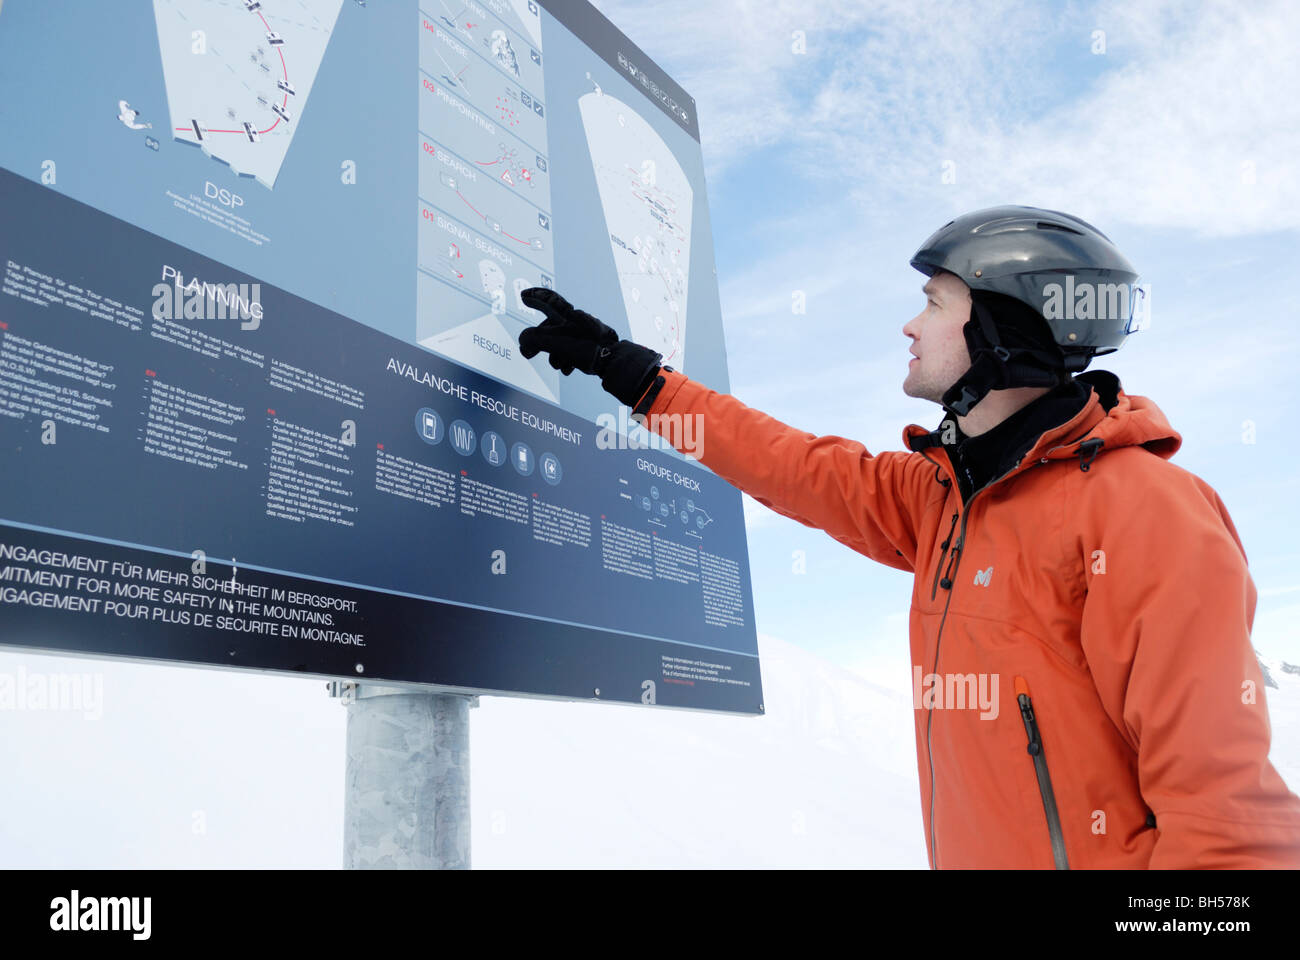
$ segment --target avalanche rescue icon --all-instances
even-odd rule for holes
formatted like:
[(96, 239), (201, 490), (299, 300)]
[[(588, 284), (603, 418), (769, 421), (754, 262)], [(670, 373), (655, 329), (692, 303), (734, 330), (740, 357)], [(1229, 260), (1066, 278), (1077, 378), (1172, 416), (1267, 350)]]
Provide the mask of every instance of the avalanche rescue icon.
[(242, 176), (250, 176), (272, 189), (293, 138), (344, 0), (231, 0), (222, 4), (207, 0), (153, 0), (173, 139), (196, 146)]

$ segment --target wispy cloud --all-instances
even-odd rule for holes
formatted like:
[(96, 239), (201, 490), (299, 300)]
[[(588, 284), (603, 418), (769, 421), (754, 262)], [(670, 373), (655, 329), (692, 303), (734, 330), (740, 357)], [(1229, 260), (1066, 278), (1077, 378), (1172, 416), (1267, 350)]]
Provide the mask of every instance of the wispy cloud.
[[(1154, 399), (1185, 439), (1177, 461), (1210, 482), (1228, 503), (1261, 583), (1289, 584), (1275, 512), (1300, 475), (1290, 436), (1297, 406), (1291, 388), (1300, 342), (1293, 320), (1300, 303), (1294, 279), (1300, 251), (1300, 97), (1300, 59), (1293, 55), (1300, 5), (1281, 0), (1243, 4), (1220, 0), (966, 3), (955, 0), (827, 0), (823, 3), (671, 0), (603, 0), (598, 6), (697, 98), (714, 226), (732, 389), (744, 402), (808, 432), (858, 438), (871, 450), (900, 449), (904, 423), (937, 424), (939, 408), (901, 394), (908, 343), (900, 328), (921, 307), (920, 278), (906, 263), (927, 235), (952, 215), (997, 203), (1024, 203), (1064, 209), (1088, 219), (1115, 239), (1153, 288), (1152, 324), (1116, 354), (1093, 365), (1119, 374), (1127, 391)], [(794, 524), (746, 498), (747, 526), (775, 544)], [(1261, 603), (1261, 631), (1281, 654), (1300, 642)], [(857, 618), (856, 600), (848, 595), (823, 617)], [(807, 53), (792, 52), (793, 32), (803, 31)], [(795, 290), (806, 300), (806, 314), (791, 309)]]
[[(647, 3), (607, 0), (599, 6), (696, 94), (711, 182), (760, 148), (780, 146), (806, 174), (840, 181), (858, 208), (866, 212), (919, 201), (963, 209), (1009, 201), (1066, 208), (1104, 223), (1183, 228), (1212, 236), (1300, 228), (1300, 184), (1294, 159), (1300, 152), (1300, 100), (1287, 93), (1300, 88), (1300, 59), (1294, 56), (1294, 38), (1300, 31), (1300, 6), (1285, 0), (1247, 4), (1229, 2), (1068, 4), (933, 2), (719, 3), (706, 6), (687, 0)], [(808, 53), (793, 54), (791, 37), (796, 29), (804, 32)], [(1106, 52), (1093, 54), (1099, 29)], [(946, 169), (956, 173), (956, 185), (941, 180)]]
[(1108, 50), (1119, 49), (1117, 66), (1103, 71), (1075, 97), (1024, 123), (1001, 122), (984, 136), (967, 137), (977, 198), (991, 201), (1013, 195), (1042, 206), (1069, 206), (1087, 218), (1159, 228), (1179, 228), (1204, 236), (1241, 235), (1300, 227), (1300, 189), (1295, 158), (1300, 151), (1300, 100), (1281, 92), (1300, 89), (1300, 66), (1293, 39), (1300, 27), (1300, 6), (1289, 3), (1105, 4), (1094, 19), (1105, 31)]

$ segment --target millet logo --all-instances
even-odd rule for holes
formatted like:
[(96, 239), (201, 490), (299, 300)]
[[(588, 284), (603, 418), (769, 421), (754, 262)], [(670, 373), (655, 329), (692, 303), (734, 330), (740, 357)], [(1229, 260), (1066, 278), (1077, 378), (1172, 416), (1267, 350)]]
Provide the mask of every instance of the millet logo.
[(984, 570), (977, 570), (974, 575), (974, 584), (987, 587), (990, 583), (993, 570), (993, 566), (991, 564), (990, 567)]

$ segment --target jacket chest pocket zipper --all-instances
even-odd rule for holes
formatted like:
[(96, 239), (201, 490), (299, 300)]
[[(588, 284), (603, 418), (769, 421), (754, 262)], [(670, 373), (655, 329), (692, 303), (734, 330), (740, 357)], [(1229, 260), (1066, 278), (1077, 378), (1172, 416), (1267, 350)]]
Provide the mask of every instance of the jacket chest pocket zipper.
[[(954, 513), (952, 519), (949, 533), (946, 539), (941, 544), (941, 555), (935, 571), (934, 581), (932, 585), (932, 594), (931, 599), (934, 600), (937, 593), (937, 589), (940, 583), (940, 572), (944, 567), (944, 562), (947, 557), (947, 552), (952, 541), (952, 537), (955, 530), (959, 514)], [(945, 590), (951, 586), (951, 582), (945, 582)], [(951, 567), (951, 560), (949, 563)]]
[(1048, 826), (1054, 862), (1056, 869), (1069, 869), (1059, 814), (1043, 748), (1041, 737), (1034, 714), (1027, 683), (1021, 676), (1014, 677), (1017, 701), (1028, 739), (1027, 750), (1032, 759)]

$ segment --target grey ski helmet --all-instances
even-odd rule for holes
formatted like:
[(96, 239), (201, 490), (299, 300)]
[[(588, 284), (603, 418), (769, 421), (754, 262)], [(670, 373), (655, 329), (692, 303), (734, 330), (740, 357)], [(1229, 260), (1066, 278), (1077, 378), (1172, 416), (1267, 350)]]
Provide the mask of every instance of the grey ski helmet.
[[(1115, 352), (1139, 326), (1142, 292), (1136, 270), (1105, 235), (1085, 221), (1067, 214), (1033, 207), (1008, 205), (973, 211), (947, 223), (924, 242), (912, 258), (911, 265), (927, 277), (944, 270), (961, 278), (972, 291), (972, 317), (964, 329), (973, 364), (943, 397), (943, 405), (953, 414), (964, 415), (992, 389), (1044, 384), (1044, 372), (1064, 365), (1064, 375), (1084, 370), (1093, 357)], [(1025, 304), (1046, 323), (1061, 354), (1001, 345), (993, 316), (982, 293), (1006, 296)]]

